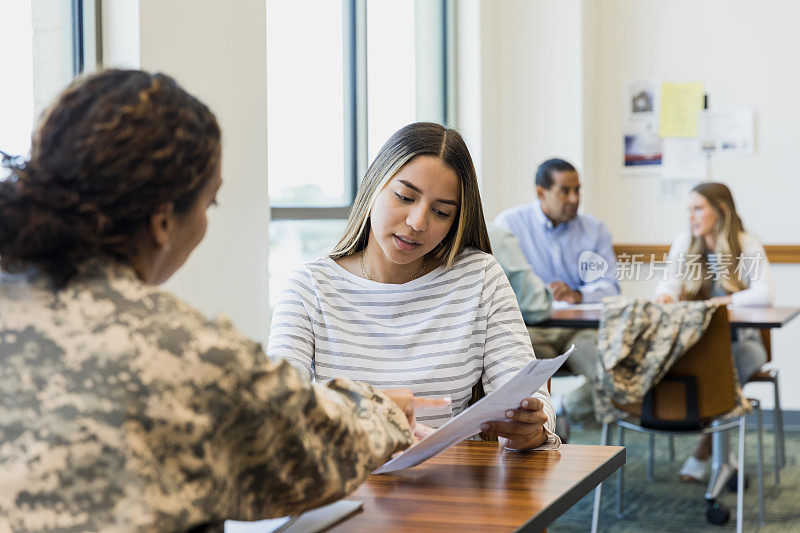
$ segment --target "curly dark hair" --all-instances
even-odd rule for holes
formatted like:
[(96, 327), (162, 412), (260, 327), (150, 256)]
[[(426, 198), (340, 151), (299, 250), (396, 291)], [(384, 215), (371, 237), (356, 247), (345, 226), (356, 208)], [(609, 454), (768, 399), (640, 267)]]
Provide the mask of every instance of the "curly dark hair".
[(213, 176), (220, 162), (220, 129), (215, 117), (208, 107), (187, 92), (170, 76), (133, 70), (110, 69), (78, 79), (63, 92), (45, 114), (33, 138), (30, 161), (12, 167), (10, 176), (0, 183), (0, 268), (12, 271), (34, 266), (50, 277), (57, 288), (65, 286), (88, 259), (108, 258), (130, 263), (135, 251), (134, 239), (158, 207), (171, 202), (177, 214), (187, 213), (196, 200), (197, 194)]

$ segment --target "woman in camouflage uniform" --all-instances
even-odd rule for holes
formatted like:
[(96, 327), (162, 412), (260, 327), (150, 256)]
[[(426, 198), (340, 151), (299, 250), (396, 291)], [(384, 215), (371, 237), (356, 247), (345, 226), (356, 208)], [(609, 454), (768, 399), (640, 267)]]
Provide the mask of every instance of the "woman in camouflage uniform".
[(259, 345), (242, 336), (226, 321), (212, 321), (157, 286), (179, 268), (206, 233), (206, 213), (220, 186), (220, 129), (211, 111), (166, 75), (111, 69), (75, 82), (55, 101), (34, 137), (30, 160), (0, 183), (0, 415), (0, 531), (173, 531), (219, 525), (226, 518), (250, 520), (296, 513), (334, 500), (353, 490), (376, 467), (412, 441), (405, 411), (373, 388), (341, 379), (318, 387), (287, 364), (268, 361)]

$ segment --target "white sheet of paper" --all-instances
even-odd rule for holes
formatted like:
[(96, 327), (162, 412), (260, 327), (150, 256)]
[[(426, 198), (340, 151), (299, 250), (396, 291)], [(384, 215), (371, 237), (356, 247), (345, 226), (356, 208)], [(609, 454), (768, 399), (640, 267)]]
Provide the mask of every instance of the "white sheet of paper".
[(552, 301), (552, 308), (558, 310), (563, 309), (586, 310), (602, 310), (603, 303), (600, 302), (572, 304), (568, 302), (564, 301)]
[(662, 179), (705, 179), (707, 175), (707, 160), (706, 155), (701, 149), (700, 138), (664, 138), (662, 146)]
[(709, 152), (717, 151), (750, 154), (754, 152), (754, 110), (750, 108), (735, 108), (733, 109), (711, 111), (707, 110), (700, 113), (699, 121), (699, 133), (702, 149)]
[(292, 518), (289, 516), (273, 519), (267, 519), (250, 522), (242, 521), (226, 520), (224, 524), (224, 533), (271, 533), (288, 523)]
[(385, 463), (373, 472), (377, 474), (391, 472), (413, 467), (421, 463), (465, 439), (480, 432), (480, 427), (484, 422), (505, 420), (505, 411), (517, 408), (522, 400), (528, 397), (543, 385), (575, 350), (574, 344), (568, 351), (558, 357), (531, 361), (507, 382), (490, 394), (486, 396), (440, 427), (433, 433), (407, 450), (399, 456)]
[(251, 522), (228, 520), (224, 522), (224, 533), (271, 533), (277, 531), (285, 533), (296, 533), (300, 532), (307, 533), (322, 531), (346, 517), (354, 513), (363, 507), (363, 502), (351, 500), (339, 500), (333, 503), (313, 509), (294, 517), (287, 516), (275, 519), (268, 519)]

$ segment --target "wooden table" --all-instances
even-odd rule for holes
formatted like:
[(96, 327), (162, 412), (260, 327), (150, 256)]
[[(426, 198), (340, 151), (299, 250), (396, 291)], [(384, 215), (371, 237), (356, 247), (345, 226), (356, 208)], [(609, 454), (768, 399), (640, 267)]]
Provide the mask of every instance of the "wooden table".
[[(800, 307), (728, 307), (730, 327), (780, 328), (800, 314)], [(599, 327), (601, 311), (594, 309), (590, 310), (576, 309), (555, 309), (550, 318), (542, 322), (529, 325), (535, 327), (595, 328)]]
[(391, 474), (372, 475), (349, 499), (364, 501), (364, 510), (339, 524), (333, 530), (350, 532), (425, 531), (541, 531), (625, 463), (625, 447), (563, 444), (558, 450), (523, 453), (503, 450), (496, 442), (465, 441), (416, 467)]

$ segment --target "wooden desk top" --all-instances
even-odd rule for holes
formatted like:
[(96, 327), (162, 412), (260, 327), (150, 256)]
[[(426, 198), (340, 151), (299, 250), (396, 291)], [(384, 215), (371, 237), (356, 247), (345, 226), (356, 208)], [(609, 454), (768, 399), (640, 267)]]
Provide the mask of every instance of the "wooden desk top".
[[(800, 307), (728, 307), (729, 321), (732, 327), (780, 328), (800, 314)], [(554, 310), (550, 318), (533, 326), (538, 327), (595, 328), (599, 327), (601, 310), (565, 309)]]
[(505, 451), (495, 442), (465, 441), (414, 468), (390, 474), (371, 476), (349, 499), (364, 501), (364, 510), (337, 525), (333, 530), (362, 532), (389, 531), (541, 531), (625, 463), (625, 448), (617, 446), (563, 445), (556, 451), (523, 453)]

